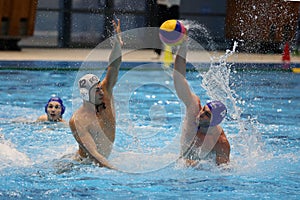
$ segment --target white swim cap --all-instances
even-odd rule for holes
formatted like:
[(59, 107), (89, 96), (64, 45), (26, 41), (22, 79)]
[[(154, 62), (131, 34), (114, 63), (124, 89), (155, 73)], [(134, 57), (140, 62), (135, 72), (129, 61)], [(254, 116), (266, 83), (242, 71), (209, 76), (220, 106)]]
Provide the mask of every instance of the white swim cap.
[(82, 99), (86, 101), (90, 101), (90, 97), (89, 93), (91, 88), (97, 84), (98, 84), (100, 80), (99, 79), (96, 75), (92, 74), (86, 74), (78, 81), (78, 85)]

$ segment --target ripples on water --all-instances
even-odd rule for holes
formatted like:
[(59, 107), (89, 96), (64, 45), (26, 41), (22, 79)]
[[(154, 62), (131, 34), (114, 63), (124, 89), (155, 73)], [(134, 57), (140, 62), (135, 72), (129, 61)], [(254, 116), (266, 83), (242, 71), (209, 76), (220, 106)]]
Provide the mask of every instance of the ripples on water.
[[(300, 112), (299, 75), (281, 72), (264, 72), (260, 71), (234, 72), (230, 71), (228, 75), (230, 90), (226, 90), (220, 95), (228, 95), (228, 107), (237, 108), (237, 114), (227, 118), (223, 125), (231, 145), (231, 163), (226, 167), (217, 167), (209, 161), (203, 161), (197, 169), (185, 168), (179, 163), (172, 163), (161, 169), (138, 174), (111, 171), (88, 164), (80, 164), (70, 159), (77, 149), (77, 145), (68, 127), (55, 124), (43, 123), (34, 123), (35, 119), (43, 113), (44, 102), (56, 91), (64, 100), (67, 107), (65, 119), (69, 119), (72, 113), (72, 91), (74, 72), (62, 72), (52, 73), (48, 72), (18, 71), (0, 71), (1, 77), (5, 77), (3, 83), (0, 87), (1, 94), (0, 123), (0, 160), (2, 164), (0, 168), (0, 197), (9, 198), (19, 198), (23, 199), (41, 197), (46, 198), (94, 198), (98, 199), (129, 198), (150, 198), (154, 197), (167, 198), (175, 198), (184, 197), (197, 199), (212, 197), (216, 199), (225, 198), (237, 199), (246, 198), (296, 199), (298, 195), (299, 181), (300, 130), (299, 123)], [(117, 131), (116, 148), (122, 152), (130, 151), (131, 162), (122, 164), (137, 167), (140, 162), (146, 162), (143, 157), (135, 157), (137, 148), (147, 152), (156, 151), (161, 146), (168, 144), (168, 138), (173, 138), (177, 133), (181, 116), (180, 103), (169, 90), (155, 86), (138, 89), (137, 94), (132, 96), (130, 106), (131, 118), (135, 123), (134, 130), (140, 130), (135, 138), (121, 131), (127, 128), (121, 120)], [(203, 96), (204, 101), (211, 98), (204, 90), (210, 87), (199, 90), (202, 77), (196, 79), (198, 72), (189, 72), (187, 76), (196, 93)], [(166, 160), (172, 159), (177, 153), (176, 149), (171, 149), (171, 153), (163, 155), (153, 155)], [(147, 96), (147, 91), (158, 92), (161, 96)], [(157, 120), (155, 112), (168, 116)], [(117, 157), (119, 152), (114, 157), (116, 162), (122, 163)], [(159, 162), (152, 157), (153, 165)], [(163, 102), (168, 95), (169, 102)], [(156, 136), (151, 135), (153, 131), (157, 132)], [(122, 71), (121, 75), (127, 72)], [(229, 105), (235, 102), (234, 106)]]

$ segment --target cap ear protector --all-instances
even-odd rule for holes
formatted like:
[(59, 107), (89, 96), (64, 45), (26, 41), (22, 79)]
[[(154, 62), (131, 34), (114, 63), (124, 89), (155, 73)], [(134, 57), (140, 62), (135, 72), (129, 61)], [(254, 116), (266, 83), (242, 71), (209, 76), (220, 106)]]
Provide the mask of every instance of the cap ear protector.
[(61, 115), (63, 115), (65, 111), (65, 106), (63, 105), (63, 101), (58, 97), (53, 97), (49, 99), (48, 102), (45, 106), (45, 113), (47, 113), (47, 109), (50, 102), (55, 101), (59, 103), (60, 103), (61, 107)]
[(212, 101), (206, 104), (209, 108), (212, 113), (212, 118), (210, 124), (210, 126), (215, 126), (221, 123), (222, 121), (225, 117), (227, 113), (227, 109), (225, 105), (220, 101)]
[(90, 101), (90, 89), (101, 81), (99, 79), (96, 75), (92, 74), (86, 74), (78, 81), (78, 85), (80, 93), (82, 99), (86, 101)]

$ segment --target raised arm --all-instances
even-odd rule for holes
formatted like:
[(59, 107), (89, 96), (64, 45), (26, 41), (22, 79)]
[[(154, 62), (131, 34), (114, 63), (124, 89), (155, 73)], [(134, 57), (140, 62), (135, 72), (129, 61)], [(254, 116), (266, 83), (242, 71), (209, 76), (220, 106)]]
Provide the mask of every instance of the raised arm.
[(186, 64), (187, 46), (187, 42), (185, 41), (180, 47), (178, 51), (177, 52), (175, 60), (173, 76), (175, 88), (177, 94), (179, 98), (183, 101), (186, 106), (190, 105), (194, 98), (193, 96), (194, 96), (190, 88), (186, 79)]
[(114, 29), (116, 33), (113, 43), (113, 47), (111, 53), (109, 57), (109, 60), (107, 72), (105, 79), (103, 81), (105, 84), (109, 93), (112, 93), (112, 90), (117, 81), (118, 77), (119, 70), (121, 63), (122, 59), (122, 55), (121, 48), (123, 46), (123, 42), (121, 36), (120, 20), (117, 21), (118, 25), (114, 20), (113, 23)]

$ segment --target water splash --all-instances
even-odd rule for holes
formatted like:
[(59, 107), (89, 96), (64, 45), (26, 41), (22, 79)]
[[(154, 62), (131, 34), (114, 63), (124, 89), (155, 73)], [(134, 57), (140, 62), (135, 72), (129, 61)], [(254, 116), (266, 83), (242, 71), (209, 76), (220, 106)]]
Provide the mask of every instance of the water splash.
[(235, 91), (230, 88), (230, 79), (231, 71), (230, 66), (231, 65), (227, 66), (227, 60), (230, 56), (234, 54), (237, 47), (237, 42), (235, 42), (232, 50), (226, 50), (226, 53), (218, 58), (212, 58), (211, 61), (210, 67), (208, 71), (200, 75), (202, 76), (202, 86), (207, 92), (207, 94), (211, 99), (223, 101), (227, 107), (229, 115), (232, 119), (240, 119), (241, 111), (236, 102), (237, 102), (238, 96)]
[(238, 95), (235, 90), (232, 90), (230, 80), (232, 75), (231, 64), (227, 63), (228, 58), (234, 54), (238, 45), (235, 41), (232, 50), (226, 50), (224, 55), (217, 57), (212, 57), (209, 70), (201, 74), (202, 80), (201, 86), (205, 89), (210, 99), (223, 101), (228, 109), (228, 114), (227, 121), (229, 125), (224, 122), (225, 130), (230, 141), (232, 151), (231, 155), (232, 165), (242, 171), (246, 169), (253, 169), (258, 161), (262, 161), (269, 158), (263, 150), (263, 144), (261, 141), (261, 135), (257, 128), (261, 125), (256, 120), (251, 118), (245, 119), (241, 118), (242, 110), (241, 105), (243, 101)]
[[(211, 61), (209, 70), (205, 73), (199, 75), (202, 77), (202, 87), (207, 90), (207, 95), (212, 99), (220, 100), (225, 103), (227, 107), (229, 112), (229, 116), (233, 119), (239, 119), (241, 114), (241, 110), (236, 104), (238, 97), (235, 91), (230, 89), (230, 80), (231, 70), (227, 63), (228, 58), (234, 54), (238, 45), (235, 41), (232, 50), (226, 50), (225, 54), (218, 57), (214, 57), (210, 56)], [(189, 49), (197, 49), (202, 48), (201, 50), (216, 50), (216, 45), (209, 31), (205, 26), (194, 21), (188, 20), (183, 20), (182, 22), (188, 30), (189, 40)], [(200, 71), (202, 69), (195, 67)]]
[(199, 44), (206, 50), (216, 50), (217, 48), (217, 44), (215, 43), (211, 34), (205, 25), (201, 24), (198, 23), (198, 22), (190, 20), (184, 20), (180, 21), (182, 22), (188, 31), (189, 38), (194, 40), (197, 41), (197, 44), (195, 43), (194, 42), (189, 44), (189, 48), (192, 49), (197, 49), (199, 48)]
[(12, 144), (9, 140), (5, 140), (3, 135), (1, 133), (0, 135), (0, 150), (1, 148), (0, 155), (0, 162), (2, 163), (0, 166), (0, 170), (4, 169), (5, 168), (16, 166), (23, 167), (31, 165), (32, 163), (28, 156), (27, 155), (23, 153), (18, 151), (13, 143)]

